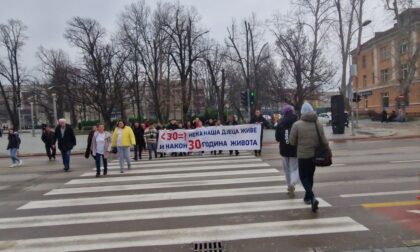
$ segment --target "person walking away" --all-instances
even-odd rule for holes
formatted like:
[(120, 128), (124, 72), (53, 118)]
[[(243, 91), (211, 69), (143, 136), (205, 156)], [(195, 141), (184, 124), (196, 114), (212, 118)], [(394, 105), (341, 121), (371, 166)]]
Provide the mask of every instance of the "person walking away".
[(9, 129), (8, 136), (8, 141), (7, 150), (9, 150), (11, 161), (12, 159), (12, 163), (9, 167), (11, 168), (22, 165), (23, 161), (17, 157), (19, 148), (21, 143), (21, 140), (17, 131), (12, 130), (14, 129)]
[(253, 124), (261, 124), (261, 129), (260, 144), (260, 148), (259, 150), (255, 150), (255, 156), (261, 156), (262, 145), (263, 137), (263, 130), (266, 125), (267, 125), (267, 121), (266, 120), (262, 115), (260, 110), (256, 110), (255, 113), (254, 117), (252, 118), (250, 123)]
[(149, 153), (149, 160), (153, 159), (152, 158), (152, 151), (154, 154), (155, 158), (157, 158), (157, 144), (158, 132), (153, 125), (151, 125), (147, 128), (146, 129), (144, 134), (145, 142), (146, 142)]
[[(161, 131), (163, 128), (162, 124), (159, 122), (158, 122), (156, 126), (156, 129), (158, 134), (157, 139), (159, 136), (160, 129)], [(159, 153), (161, 158), (164, 156), (164, 153)]]
[(135, 122), (134, 125), (133, 130), (135, 137), (136, 141), (136, 145), (134, 145), (134, 160), (142, 159), (142, 152), (145, 148), (144, 133), (144, 124), (140, 124), (139, 122)]
[(100, 177), (101, 158), (102, 159), (103, 165), (103, 175), (107, 175), (107, 164), (108, 164), (107, 160), (111, 151), (111, 134), (105, 130), (104, 124), (99, 124), (97, 128), (97, 130), (94, 134), (92, 140), (91, 148), (91, 152), (94, 155), (96, 164), (96, 177)]
[(94, 156), (95, 153), (92, 153), (91, 150), (92, 140), (94, 135), (97, 130), (97, 126), (95, 124), (93, 127), (92, 125), (91, 131), (89, 133), (87, 143), (87, 147), (85, 153), (85, 158), (88, 159), (90, 155)]
[(288, 188), (288, 194), (290, 198), (294, 197), (295, 186), (299, 181), (299, 169), (297, 155), (297, 151), (296, 147), (291, 145), (289, 139), (292, 126), (298, 119), (296, 115), (293, 106), (287, 105), (282, 109), (283, 117), (278, 123), (276, 127), (276, 134), (275, 132), (276, 141), (279, 142), (280, 155), (283, 157), (283, 168), (285, 175), (286, 181)]
[(386, 110), (383, 110), (381, 114), (381, 123), (387, 122), (388, 120), (388, 115)]
[[(238, 124), (235, 117), (233, 115), (229, 115), (231, 116), (228, 116), (228, 120), (226, 124), (226, 125), (231, 126), (238, 125)], [(234, 151), (235, 151), (235, 155), (237, 156), (239, 155), (239, 151), (237, 150), (230, 150), (229, 153), (232, 157)]]
[(124, 173), (124, 162), (127, 162), (128, 170), (132, 169), (131, 168), (130, 155), (130, 147), (136, 145), (136, 141), (134, 133), (130, 126), (126, 126), (126, 122), (122, 121), (118, 121), (117, 126), (117, 127), (114, 131), (112, 137), (112, 147), (116, 147), (119, 155), (120, 173)]
[(58, 145), (58, 148), (60, 151), (62, 155), (64, 170), (66, 173), (70, 168), (70, 161), (71, 151), (76, 144), (76, 138), (74, 132), (72, 128), (69, 124), (67, 124), (65, 119), (61, 118), (63, 119), (59, 119), (59, 125), (56, 127), (54, 135), (54, 148), (57, 141)]
[(56, 157), (56, 150), (54, 140), (54, 133), (52, 130), (52, 129), (45, 125), (42, 130), (42, 134), (41, 139), (44, 143), (46, 151), (46, 153), (50, 162), (53, 158), (55, 161)]
[[(290, 144), (297, 147), (297, 154), (299, 170), (299, 176), (302, 184), (305, 190), (304, 202), (307, 204), (311, 204), (312, 212), (317, 212), (319, 202), (316, 199), (313, 190), (315, 168), (314, 160), (315, 154), (315, 150), (319, 145), (323, 143), (328, 149), (329, 147), (328, 142), (325, 136), (322, 124), (317, 119), (317, 115), (310, 104), (305, 102), (301, 109), (301, 116), (300, 120), (293, 124), (290, 135)], [(321, 139), (322, 143), (318, 140)], [(319, 138), (317, 132), (319, 132)]]

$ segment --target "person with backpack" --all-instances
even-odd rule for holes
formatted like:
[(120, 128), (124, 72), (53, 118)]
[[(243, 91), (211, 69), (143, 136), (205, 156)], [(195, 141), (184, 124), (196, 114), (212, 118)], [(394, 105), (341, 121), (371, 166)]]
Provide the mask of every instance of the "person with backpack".
[(283, 168), (285, 175), (286, 181), (288, 188), (288, 194), (290, 198), (294, 198), (295, 185), (299, 183), (299, 169), (297, 155), (297, 151), (296, 146), (291, 145), (289, 140), (290, 136), (291, 129), (293, 125), (298, 119), (297, 115), (295, 113), (293, 106), (287, 105), (283, 108), (283, 116), (279, 122), (276, 127), (276, 135), (275, 133), (276, 140), (279, 144), (280, 154), (283, 158)]
[(56, 149), (54, 145), (54, 133), (47, 125), (43, 125), (42, 129), (42, 133), (41, 140), (44, 142), (46, 153), (49, 159), (49, 161), (54, 160), (52, 159), (56, 160)]
[(10, 154), (10, 157), (12, 161), (12, 163), (9, 167), (11, 168), (22, 165), (23, 161), (17, 157), (18, 152), (21, 142), (21, 140), (17, 131), (12, 130), (14, 129), (9, 129), (8, 137), (8, 141), (7, 150), (9, 150)]

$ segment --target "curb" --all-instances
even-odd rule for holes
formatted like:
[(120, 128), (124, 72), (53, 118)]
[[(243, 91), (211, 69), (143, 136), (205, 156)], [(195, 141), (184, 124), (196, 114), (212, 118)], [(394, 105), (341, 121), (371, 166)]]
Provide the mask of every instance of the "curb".
[[(18, 155), (18, 157), (47, 157), (46, 153), (26, 153)], [(85, 153), (86, 152), (78, 151), (74, 151), (76, 152), (72, 152), (71, 155), (84, 155)], [(7, 155), (0, 155), (0, 159), (11, 158)], [(61, 155), (59, 151), (57, 149), (57, 156), (59, 156)]]

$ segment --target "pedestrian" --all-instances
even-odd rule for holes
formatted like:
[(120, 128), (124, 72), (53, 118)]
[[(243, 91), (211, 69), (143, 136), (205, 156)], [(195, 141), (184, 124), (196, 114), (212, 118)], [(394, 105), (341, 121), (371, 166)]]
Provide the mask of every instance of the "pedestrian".
[(154, 154), (155, 158), (157, 158), (157, 144), (158, 132), (153, 125), (151, 125), (145, 130), (144, 134), (145, 142), (146, 142), (149, 153), (149, 160), (153, 159), (152, 158), (152, 151)]
[(253, 118), (252, 118), (250, 123), (253, 124), (261, 124), (261, 128), (260, 143), (260, 149), (253, 151), (255, 152), (255, 156), (261, 156), (262, 145), (263, 137), (263, 130), (266, 125), (267, 125), (267, 121), (266, 120), (262, 115), (260, 110), (256, 110)]
[(285, 175), (286, 181), (288, 188), (288, 194), (290, 198), (294, 197), (295, 186), (299, 181), (299, 169), (297, 155), (297, 151), (296, 146), (292, 146), (289, 141), (290, 133), (292, 126), (298, 119), (297, 115), (295, 113), (293, 106), (287, 105), (283, 109), (283, 117), (278, 123), (276, 127), (276, 133), (275, 135), (276, 139), (279, 143), (280, 154), (283, 158), (283, 168)]
[(22, 165), (23, 161), (17, 157), (19, 148), (21, 143), (21, 140), (17, 131), (12, 130), (14, 129), (9, 129), (8, 136), (8, 141), (7, 150), (9, 150), (11, 161), (12, 159), (12, 163), (9, 167), (11, 168)]
[(100, 177), (101, 158), (102, 160), (104, 169), (103, 170), (103, 175), (107, 175), (107, 160), (111, 151), (111, 134), (105, 130), (104, 124), (99, 124), (95, 133), (92, 139), (91, 150), (95, 158), (96, 168), (96, 177)]
[(133, 130), (136, 142), (136, 143), (134, 146), (134, 160), (138, 161), (136, 160), (142, 159), (142, 152), (145, 148), (144, 134), (145, 126), (144, 124), (140, 124), (139, 122), (135, 122), (134, 125)]
[[(221, 120), (216, 120), (215, 125), (216, 126), (223, 126), (221, 122)], [(224, 152), (221, 150), (219, 150), (218, 153), (220, 155)], [(216, 151), (215, 150), (214, 155), (216, 155)]]
[(56, 160), (56, 149), (54, 141), (55, 140), (54, 133), (51, 128), (46, 125), (45, 124), (42, 128), (42, 134), (41, 139), (44, 143), (46, 151), (46, 153), (49, 159), (49, 161), (54, 160)]
[[(228, 119), (226, 124), (229, 126), (231, 126), (238, 125), (237, 121), (235, 117), (236, 116), (231, 115), (227, 117), (229, 118)], [(239, 151), (237, 150), (229, 150), (229, 154), (232, 156), (234, 151), (235, 151), (235, 155), (237, 156), (239, 155)]]
[(2, 136), (2, 129), (0, 127), (0, 139)]
[[(179, 126), (176, 119), (172, 119), (171, 118), (170, 123), (167, 127), (168, 130), (175, 130), (179, 129)], [(170, 156), (176, 156), (174, 157), (178, 156), (178, 153), (174, 152), (170, 154), (172, 155)]]
[(85, 153), (85, 158), (88, 159), (90, 155), (94, 156), (94, 152), (93, 154), (91, 150), (92, 140), (94, 135), (97, 130), (97, 126), (95, 124), (93, 127), (92, 125), (91, 131), (89, 133), (87, 141), (87, 147)]
[[(158, 133), (158, 138), (159, 136), (160, 129), (161, 131), (163, 128), (162, 124), (159, 122), (158, 122), (156, 126), (156, 129)], [(161, 152), (159, 153), (161, 158), (165, 155), (166, 157), (166, 153), (163, 153)]]
[(119, 155), (120, 173), (124, 173), (124, 162), (127, 162), (128, 170), (132, 169), (131, 168), (130, 155), (130, 147), (136, 145), (136, 141), (133, 130), (128, 125), (127, 127), (124, 121), (120, 120), (119, 122), (118, 120), (117, 126), (113, 133), (112, 138), (112, 147), (117, 148), (117, 151)]
[(65, 118), (64, 120), (63, 118), (58, 121), (59, 125), (55, 128), (54, 139), (54, 148), (57, 141), (58, 145), (58, 149), (61, 151), (63, 161), (64, 169), (63, 169), (66, 173), (70, 168), (70, 161), (71, 151), (76, 144), (76, 138), (74, 132), (72, 128), (69, 124), (67, 124)]
[[(312, 211), (317, 212), (319, 202), (316, 199), (313, 190), (315, 168), (314, 160), (315, 154), (315, 150), (319, 145), (323, 143), (328, 149), (329, 147), (328, 142), (325, 136), (322, 124), (317, 119), (317, 115), (310, 104), (305, 102), (302, 106), (301, 111), (301, 116), (300, 120), (293, 124), (290, 135), (290, 144), (297, 147), (297, 154), (299, 170), (299, 176), (302, 184), (305, 190), (304, 202), (307, 204), (311, 204)], [(322, 143), (319, 140), (321, 138)]]
[(383, 123), (388, 121), (388, 115), (386, 110), (384, 109), (381, 114), (381, 123)]

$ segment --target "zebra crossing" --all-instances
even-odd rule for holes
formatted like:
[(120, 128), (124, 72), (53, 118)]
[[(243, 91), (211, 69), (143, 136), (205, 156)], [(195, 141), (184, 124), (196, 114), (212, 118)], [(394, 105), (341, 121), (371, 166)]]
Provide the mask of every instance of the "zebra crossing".
[[(17, 208), (18, 216), (7, 218), (0, 218), (0, 232), (30, 230), (35, 233), (28, 237), (0, 241), (0, 251), (80, 251), (108, 249), (122, 249), (132, 247), (179, 245), (203, 241), (223, 241), (309, 235), (368, 231), (366, 227), (347, 216), (320, 217), (314, 214), (312, 218), (296, 219), (286, 217), (291, 212), (310, 211), (301, 199), (303, 188), (298, 186), (296, 190), (297, 197), (292, 199), (287, 197), (285, 179), (277, 169), (246, 152), (238, 156), (210, 156), (133, 162), (132, 169), (123, 174), (118, 173), (118, 162), (110, 162), (110, 175), (92, 179), (94, 173), (89, 172), (69, 181), (62, 186), (45, 193), (41, 199), (28, 202)], [(321, 209), (330, 209), (335, 207), (320, 197), (319, 200)], [(265, 213), (283, 213), (285, 218), (265, 218)], [(253, 218), (240, 218), (246, 215), (253, 215)]]

